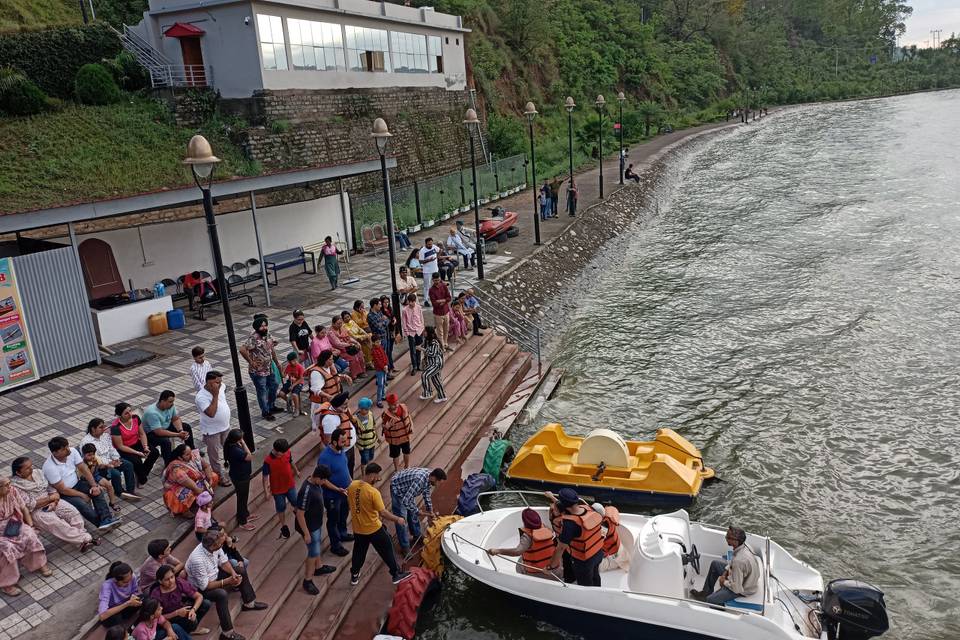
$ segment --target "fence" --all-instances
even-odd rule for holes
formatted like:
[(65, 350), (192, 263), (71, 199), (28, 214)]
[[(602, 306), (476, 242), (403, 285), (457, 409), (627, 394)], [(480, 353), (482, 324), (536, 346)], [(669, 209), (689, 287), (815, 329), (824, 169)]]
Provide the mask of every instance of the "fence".
[[(460, 212), (468, 212), (472, 207), (473, 186), (470, 166), (458, 171), (422, 180), (392, 189), (392, 199), (395, 227), (413, 232), (431, 226)], [(500, 199), (518, 191), (526, 185), (525, 155), (517, 155), (495, 161), (488, 165), (477, 165), (478, 200), (481, 204)], [(382, 191), (355, 196), (351, 194), (351, 207), (355, 245), (359, 244), (359, 230), (368, 225), (385, 223), (385, 211)]]

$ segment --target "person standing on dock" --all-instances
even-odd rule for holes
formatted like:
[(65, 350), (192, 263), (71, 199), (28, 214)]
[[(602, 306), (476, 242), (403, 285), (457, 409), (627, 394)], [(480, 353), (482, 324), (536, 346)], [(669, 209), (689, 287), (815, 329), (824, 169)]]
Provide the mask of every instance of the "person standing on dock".
[(419, 250), (418, 257), (422, 271), (423, 280), (424, 304), (425, 307), (430, 306), (429, 302), (430, 298), (429, 293), (431, 285), (433, 281), (433, 275), (439, 272), (438, 253), (437, 249), (433, 244), (433, 239), (429, 237), (425, 239), (424, 246)]
[(410, 577), (410, 573), (402, 570), (396, 560), (390, 538), (382, 519), (390, 520), (400, 528), (406, 527), (406, 519), (395, 515), (386, 509), (379, 491), (374, 485), (380, 482), (381, 466), (375, 463), (369, 463), (364, 467), (362, 479), (354, 480), (347, 489), (347, 500), (349, 505), (354, 536), (351, 566), (351, 585), (359, 585), (360, 572), (365, 562), (368, 549), (372, 545), (389, 569), (393, 584), (397, 584)]
[(307, 547), (307, 556), (304, 563), (304, 578), (302, 584), (303, 590), (312, 595), (319, 595), (319, 590), (313, 581), (313, 577), (327, 575), (336, 571), (335, 567), (322, 563), (321, 541), (324, 509), (323, 488), (328, 485), (335, 488), (328, 479), (331, 474), (330, 469), (323, 465), (317, 465), (309, 478), (304, 480), (297, 495), (295, 515), (295, 526), (297, 533), (301, 535)]
[(281, 413), (285, 410), (275, 406), (279, 384), (271, 369), (271, 363), (276, 365), (280, 370), (281, 364), (275, 350), (276, 340), (269, 332), (268, 318), (259, 314), (253, 321), (253, 331), (246, 341), (238, 348), (238, 352), (249, 363), (249, 374), (256, 390), (257, 399), (263, 419), (271, 422), (275, 420), (274, 413)]
[[(391, 510), (394, 515), (406, 520), (407, 526), (396, 525), (397, 541), (404, 556), (410, 551), (410, 543), (407, 530), (416, 539), (421, 537), (420, 516), (426, 517), (429, 523), (437, 516), (432, 505), (431, 495), (434, 488), (447, 478), (445, 471), (439, 468), (431, 470), (422, 467), (405, 469), (396, 473), (391, 480), (390, 486), (391, 498)], [(418, 508), (416, 502), (417, 496), (422, 496), (424, 508)]]
[(354, 537), (347, 531), (347, 517), (349, 509), (346, 498), (346, 489), (352, 481), (345, 451), (350, 441), (349, 431), (337, 427), (332, 433), (330, 444), (321, 451), (317, 464), (326, 466), (330, 471), (329, 482), (323, 485), (323, 494), (327, 517), (327, 530), (330, 541), (330, 552), (342, 557), (351, 553), (343, 547), (343, 542), (353, 541)]
[(422, 310), (418, 304), (416, 293), (411, 293), (406, 296), (406, 301), (401, 310), (401, 317), (402, 335), (407, 336), (411, 364), (410, 375), (414, 375), (421, 368), (419, 347), (422, 343), (422, 335), (424, 331), (424, 322)]
[[(405, 404), (400, 403), (396, 393), (391, 393), (386, 396), (387, 408), (382, 414), (381, 421), (384, 437), (388, 444), (390, 457), (392, 458), (395, 472), (409, 467), (410, 445), (410, 440), (413, 428), (411, 415)], [(401, 453), (403, 454), (403, 460), (402, 467), (399, 460)]]
[(436, 332), (440, 342), (444, 350), (450, 351), (454, 350), (448, 345), (448, 340), (450, 317), (450, 304), (452, 297), (449, 287), (442, 280), (439, 274), (434, 274), (432, 285), (429, 290), (430, 300), (434, 316)]

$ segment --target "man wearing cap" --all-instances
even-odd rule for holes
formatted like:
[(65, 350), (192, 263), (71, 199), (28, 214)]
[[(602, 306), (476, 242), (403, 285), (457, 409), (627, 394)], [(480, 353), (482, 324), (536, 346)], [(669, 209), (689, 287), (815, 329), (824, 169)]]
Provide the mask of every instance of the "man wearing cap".
[(264, 419), (268, 421), (275, 421), (274, 413), (281, 413), (285, 410), (275, 406), (279, 386), (277, 378), (273, 374), (270, 363), (275, 363), (279, 371), (281, 365), (275, 350), (276, 340), (270, 335), (266, 316), (259, 314), (253, 320), (253, 332), (238, 350), (240, 354), (249, 364), (249, 373), (256, 390), (257, 400)]
[[(740, 596), (748, 596), (757, 592), (759, 583), (759, 573), (755, 556), (745, 544), (747, 537), (743, 529), (731, 526), (726, 533), (725, 539), (729, 548), (725, 560), (712, 560), (702, 591), (691, 590), (692, 597), (712, 604), (721, 605)], [(719, 588), (713, 591), (718, 582)]]
[(541, 517), (536, 511), (528, 507), (521, 512), (522, 526), (519, 530), (520, 539), (518, 545), (513, 548), (492, 548), (487, 552), (491, 555), (520, 556), (522, 561), (517, 567), (518, 572), (533, 575), (550, 577), (541, 570), (547, 568), (555, 550), (556, 540), (553, 532), (548, 528), (543, 526)]
[(588, 506), (581, 504), (578, 494), (572, 488), (562, 488), (558, 495), (557, 504), (562, 514), (562, 525), (557, 546), (549, 565), (550, 570), (559, 568), (564, 553), (569, 553), (575, 582), (581, 586), (601, 586), (599, 566), (604, 557), (603, 548), (602, 517)]

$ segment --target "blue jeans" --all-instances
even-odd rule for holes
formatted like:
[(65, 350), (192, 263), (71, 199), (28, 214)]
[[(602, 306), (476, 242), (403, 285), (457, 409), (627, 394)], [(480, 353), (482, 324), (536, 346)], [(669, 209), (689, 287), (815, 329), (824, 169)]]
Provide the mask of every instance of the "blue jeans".
[(346, 497), (339, 493), (329, 493), (325, 491), (324, 497), (327, 519), (327, 530), (330, 541), (330, 549), (336, 549), (343, 548), (343, 537), (349, 533), (347, 529), (347, 517), (349, 508)]
[(310, 531), (311, 542), (307, 546), (307, 556), (310, 558), (316, 558), (321, 556), (321, 548), (322, 528), (318, 528), (318, 529)]
[[(394, 342), (392, 333), (385, 337), (381, 341), (381, 345), (386, 353), (388, 358), (388, 367), (391, 372), (395, 369), (393, 356)], [(388, 328), (388, 332), (392, 332), (392, 329)]]
[[(173, 630), (177, 640), (189, 640), (191, 637), (180, 625), (171, 623), (172, 630)], [(166, 630), (162, 627), (158, 627), (153, 640), (165, 640), (168, 638)]]
[(290, 488), (285, 494), (273, 494), (273, 498), (275, 503), (275, 509), (277, 513), (283, 513), (286, 508), (286, 502), (289, 502), (291, 506), (295, 508), (297, 503), (297, 492), (295, 488)]
[(377, 370), (375, 373), (377, 389), (376, 402), (381, 403), (385, 398), (386, 392), (387, 372), (382, 370)]
[[(121, 458), (119, 467), (110, 469), (109, 478), (115, 493), (119, 497), (122, 492), (132, 493), (136, 493), (136, 479), (133, 465), (130, 461)], [(123, 483), (120, 482), (122, 477)]]
[(376, 449), (375, 447), (372, 447), (368, 449), (359, 449), (360, 455), (361, 467), (365, 467), (369, 463), (373, 461), (375, 457)]
[(270, 415), (274, 407), (277, 396), (278, 386), (277, 380), (271, 373), (267, 375), (259, 375), (251, 372), (250, 375), (256, 390), (257, 399), (261, 412), (264, 417)]
[(400, 497), (391, 485), (391, 512), (395, 515), (405, 519), (407, 523), (407, 527), (402, 527), (398, 524), (396, 525), (397, 539), (400, 546), (409, 550), (410, 544), (407, 530), (409, 527), (409, 533), (415, 538), (422, 536), (419, 519), (419, 513), (417, 509), (405, 509), (401, 503)]

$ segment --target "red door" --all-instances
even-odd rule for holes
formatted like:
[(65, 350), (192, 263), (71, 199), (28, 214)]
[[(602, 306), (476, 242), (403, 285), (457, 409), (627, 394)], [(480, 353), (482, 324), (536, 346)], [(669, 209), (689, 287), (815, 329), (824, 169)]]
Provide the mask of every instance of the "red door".
[(82, 267), (85, 284), (90, 298), (94, 300), (118, 293), (123, 293), (125, 289), (110, 245), (104, 241), (94, 238), (83, 241), (78, 247), (78, 251)]
[(183, 63), (185, 68), (185, 78), (187, 86), (206, 86), (206, 82), (204, 65), (201, 46), (199, 37), (179, 37), (181, 46)]

